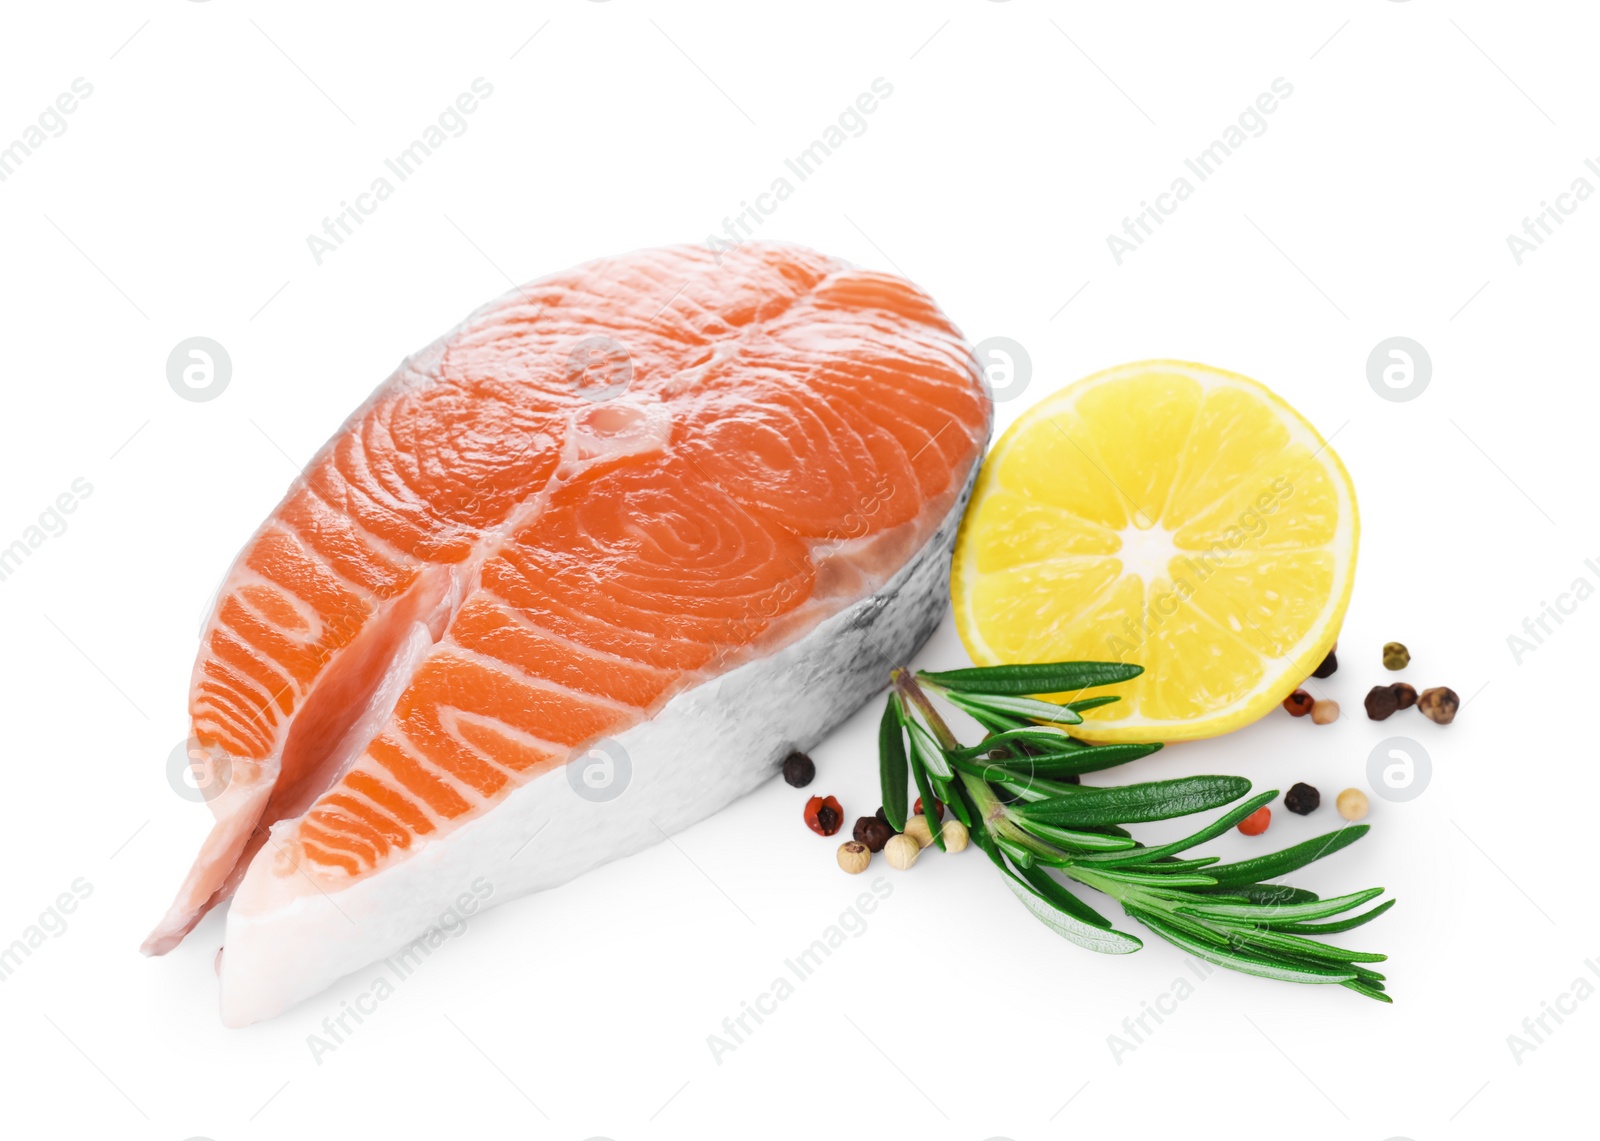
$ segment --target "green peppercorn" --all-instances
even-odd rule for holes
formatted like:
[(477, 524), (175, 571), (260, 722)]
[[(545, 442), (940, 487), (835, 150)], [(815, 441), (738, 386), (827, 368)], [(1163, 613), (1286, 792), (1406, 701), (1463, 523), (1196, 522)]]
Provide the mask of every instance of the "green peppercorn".
[(1385, 667), (1393, 672), (1403, 669), (1409, 664), (1410, 656), (1408, 649), (1404, 644), (1397, 642), (1388, 642), (1382, 648), (1382, 660)]

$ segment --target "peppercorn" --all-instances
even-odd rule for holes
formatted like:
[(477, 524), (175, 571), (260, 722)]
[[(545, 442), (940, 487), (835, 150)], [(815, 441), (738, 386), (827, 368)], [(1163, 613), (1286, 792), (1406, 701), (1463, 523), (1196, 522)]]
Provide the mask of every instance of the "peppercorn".
[(874, 814), (875, 818), (887, 825), (888, 821), (884, 807), (880, 805), (876, 810)]
[(1364, 701), (1365, 710), (1370, 720), (1383, 722), (1399, 708), (1398, 696), (1392, 687), (1379, 685), (1371, 688)]
[(1269, 828), (1271, 817), (1271, 811), (1269, 807), (1263, 806), (1248, 816), (1237, 825), (1238, 831), (1245, 835), (1254, 836), (1264, 833)]
[(1404, 669), (1409, 663), (1411, 657), (1406, 646), (1398, 642), (1387, 642), (1382, 649), (1382, 660), (1385, 667), (1392, 671)]
[[(945, 808), (944, 804), (935, 797), (934, 802), (935, 813), (933, 817), (937, 820), (942, 820), (944, 816)], [(922, 797), (918, 797), (915, 802), (913, 811), (916, 813), (924, 813)]]
[(1283, 706), (1292, 716), (1301, 717), (1311, 713), (1314, 702), (1314, 698), (1305, 690), (1298, 688), (1284, 700)]
[(837, 860), (840, 867), (848, 874), (859, 874), (865, 871), (870, 864), (872, 853), (868, 846), (860, 841), (852, 840), (841, 844), (837, 852)]
[(1312, 677), (1318, 679), (1324, 679), (1332, 675), (1339, 668), (1334, 650), (1330, 650), (1326, 657), (1313, 673)]
[(1409, 709), (1417, 703), (1417, 691), (1402, 681), (1398, 681), (1389, 687), (1394, 693), (1395, 705), (1401, 709)]
[(907, 870), (916, 862), (921, 850), (916, 840), (906, 834), (897, 834), (886, 843), (884, 853), (890, 866), (898, 870)]
[(843, 822), (842, 808), (834, 796), (814, 796), (805, 803), (803, 817), (808, 827), (822, 836), (830, 836), (836, 834)]
[(1320, 792), (1314, 787), (1302, 782), (1296, 782), (1284, 797), (1285, 808), (1296, 814), (1308, 815), (1320, 806)]
[(1337, 702), (1326, 699), (1314, 701), (1311, 713), (1311, 717), (1314, 723), (1320, 725), (1330, 724), (1338, 719), (1340, 715), (1340, 707)]
[(1417, 698), (1417, 707), (1428, 720), (1437, 722), (1441, 725), (1447, 725), (1456, 719), (1456, 710), (1461, 709), (1461, 699), (1456, 696), (1456, 691), (1444, 684), (1422, 691), (1422, 696)]
[(958, 820), (953, 818), (944, 822), (941, 829), (941, 835), (946, 852), (960, 852), (968, 846), (969, 834), (967, 828)]
[(928, 847), (933, 841), (930, 825), (925, 815), (915, 815), (908, 820), (903, 834), (910, 837), (918, 843), (919, 849)]
[(875, 817), (860, 817), (855, 823), (853, 830), (853, 838), (867, 846), (870, 851), (875, 853), (881, 851), (884, 845), (894, 833), (887, 823)]
[(1340, 793), (1336, 799), (1336, 808), (1341, 817), (1349, 821), (1359, 820), (1367, 815), (1369, 808), (1368, 798), (1361, 790), (1354, 788), (1347, 788)]
[(800, 788), (809, 785), (815, 776), (815, 764), (807, 754), (799, 751), (791, 751), (784, 759), (782, 767), (784, 779), (793, 787)]

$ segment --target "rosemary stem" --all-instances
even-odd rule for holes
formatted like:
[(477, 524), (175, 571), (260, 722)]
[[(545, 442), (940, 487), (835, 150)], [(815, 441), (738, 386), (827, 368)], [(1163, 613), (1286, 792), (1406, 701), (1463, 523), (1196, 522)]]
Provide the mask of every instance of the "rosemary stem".
[(896, 668), (891, 673), (891, 677), (897, 688), (923, 715), (940, 746), (948, 752), (960, 751), (962, 746), (912, 674), (904, 668)]
[(997, 823), (1003, 823), (1005, 818), (1005, 808), (985, 781), (963, 770), (958, 770), (957, 774), (977, 810), (979, 818), (992, 830)]
[[(896, 668), (891, 673), (891, 678), (898, 691), (922, 714), (938, 744), (947, 754), (960, 751), (962, 746), (948, 725), (932, 703), (914, 675), (904, 668)], [(956, 773), (974, 804), (980, 819), (990, 828), (1007, 828), (1005, 806), (994, 793), (986, 781), (958, 768)]]

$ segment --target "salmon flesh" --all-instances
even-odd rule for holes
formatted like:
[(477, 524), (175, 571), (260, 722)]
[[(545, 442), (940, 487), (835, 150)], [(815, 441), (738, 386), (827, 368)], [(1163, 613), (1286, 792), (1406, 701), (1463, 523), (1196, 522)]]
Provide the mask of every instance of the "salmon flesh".
[(719, 257), (699, 247), (670, 247), (599, 260), (511, 291), (402, 364), (325, 445), (233, 564), (205, 628), (190, 687), (190, 759), (216, 819), (175, 901), (143, 947), (151, 955), (172, 950), (210, 909), (230, 898), (220, 970), (223, 1021), (235, 1026), (271, 1017), (419, 936), (477, 882), (496, 904), (561, 883), (699, 821), (774, 775), (789, 750), (809, 748), (874, 693), (944, 617), (949, 552), (991, 428), (991, 403), (968, 345), (929, 297), (909, 282), (788, 245), (752, 242)]

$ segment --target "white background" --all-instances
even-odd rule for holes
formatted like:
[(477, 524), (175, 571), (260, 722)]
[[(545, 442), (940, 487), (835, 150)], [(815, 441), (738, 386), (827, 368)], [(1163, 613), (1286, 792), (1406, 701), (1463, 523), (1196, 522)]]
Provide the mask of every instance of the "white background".
[[(403, 14), (396, 5), (145, 3), (10, 6), (0, 81), (0, 141), (16, 137), (80, 75), (94, 92), (0, 187), (0, 302), (7, 354), (0, 478), (0, 546), (17, 538), (79, 477), (93, 492), (0, 588), (7, 800), (0, 943), (18, 937), (79, 876), (94, 893), (0, 988), (0, 1100), (7, 1134), (219, 1139), (316, 1135), (611, 1137), (888, 1135), (1032, 1138), (1120, 1128), (1131, 1136), (1490, 1137), (1538, 1133), (1589, 1106), (1600, 1002), (1586, 1001), (1518, 1064), (1506, 1041), (1600, 957), (1591, 860), (1596, 601), (1585, 602), (1519, 664), (1506, 636), (1595, 569), (1593, 331), (1600, 203), (1590, 199), (1518, 266), (1505, 238), (1600, 158), (1594, 16), (1586, 5), (1359, 3), (1086, 6), (1036, 3), (468, 3)], [(637, 246), (705, 240), (881, 75), (894, 93), (761, 230), (916, 279), (974, 340), (1003, 334), (1032, 354), (1030, 391), (1000, 408), (1000, 427), (1039, 394), (1122, 360), (1177, 355), (1267, 381), (1333, 438), (1362, 496), (1360, 572), (1329, 694), (1352, 715), (1325, 729), (1278, 713), (1229, 738), (1177, 748), (1124, 771), (1130, 778), (1236, 771), (1267, 787), (1364, 785), (1368, 751), (1392, 732), (1412, 735), (1433, 758), (1432, 783), (1407, 804), (1374, 799), (1367, 840), (1293, 878), (1323, 893), (1382, 883), (1401, 905), (1347, 942), (1388, 951), (1393, 1008), (1332, 988), (1297, 987), (1216, 973), (1119, 1063), (1106, 1041), (1188, 968), (1158, 940), (1132, 958), (1099, 958), (1056, 939), (1018, 907), (981, 854), (927, 858), (893, 885), (867, 925), (720, 1065), (705, 1043), (865, 890), (799, 822), (802, 794), (777, 782), (667, 843), (554, 891), (482, 914), (319, 1065), (306, 1038), (371, 984), (360, 974), (267, 1025), (227, 1032), (215, 1015), (218, 915), (165, 960), (136, 954), (206, 829), (208, 814), (167, 785), (201, 615), (230, 558), (327, 434), (400, 358), (515, 281)], [(480, 75), (495, 89), (455, 137), (319, 267), (305, 240)], [(1294, 91), (1249, 142), (1119, 267), (1105, 241), (1280, 76)], [(1411, 645), (1409, 680), (1471, 698), (1453, 727), (1360, 716), (1382, 641)], [(871, 703), (818, 750), (819, 784), (856, 816), (876, 807)], [(225, 345), (234, 377), (218, 399), (188, 403), (167, 386), (168, 351), (195, 334)], [(1420, 399), (1391, 403), (1367, 384), (1367, 353), (1393, 334), (1426, 346), (1434, 378)], [(1279, 811), (1267, 839), (1290, 843), (1336, 823), (1328, 807), (1307, 820)], [(927, 665), (965, 660), (948, 623), (920, 658)], [(1262, 847), (1233, 834), (1210, 849), (1230, 856)]]

